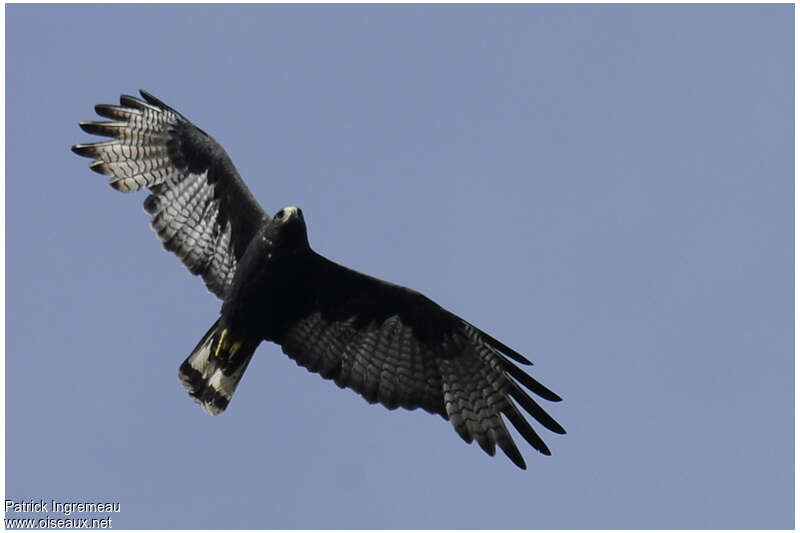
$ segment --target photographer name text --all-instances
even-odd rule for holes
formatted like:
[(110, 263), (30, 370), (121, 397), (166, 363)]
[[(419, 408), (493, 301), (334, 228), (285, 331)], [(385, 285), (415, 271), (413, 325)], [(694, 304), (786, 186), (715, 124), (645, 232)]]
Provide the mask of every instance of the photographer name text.
[[(120, 513), (120, 502), (94, 502), (47, 500), (42, 499), (18, 501), (5, 499), (5, 513), (24, 513), (47, 514), (45, 517), (21, 519), (5, 518), (5, 525), (7, 529), (29, 528), (46, 528), (50, 529), (61, 528), (98, 528), (107, 529), (112, 527), (112, 517), (109, 513)], [(106, 516), (98, 517), (70, 517), (73, 513), (80, 514), (101, 514)], [(50, 513), (63, 515), (68, 518), (54, 517), (50, 516)]]

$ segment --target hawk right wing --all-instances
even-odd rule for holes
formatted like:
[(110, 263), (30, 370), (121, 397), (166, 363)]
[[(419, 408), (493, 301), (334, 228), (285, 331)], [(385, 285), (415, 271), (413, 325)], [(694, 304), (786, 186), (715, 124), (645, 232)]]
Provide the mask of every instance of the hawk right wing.
[(260, 226), (271, 219), (256, 201), (219, 143), (179, 113), (145, 91), (140, 91), (143, 100), (127, 95), (120, 96), (120, 106), (102, 104), (95, 106), (96, 113), (112, 121), (81, 122), (80, 127), (87, 133), (110, 137), (111, 140), (73, 146), (72, 150), (79, 155), (95, 159), (89, 168), (109, 177), (109, 184), (118, 191), (127, 192), (148, 188), (151, 192), (144, 203), (145, 210), (151, 215), (151, 225), (166, 249), (177, 255), (192, 274), (200, 275), (211, 292), (223, 300), (231, 283), (238, 263)]
[(370, 403), (378, 402), (388, 408), (422, 409), (450, 420), (457, 433), (468, 443), (475, 440), (486, 453), (493, 456), (497, 445), (519, 468), (526, 469), (526, 464), (504, 422), (504, 416), (531, 446), (543, 454), (550, 455), (548, 447), (521, 413), (526, 412), (548, 430), (560, 434), (566, 431), (524, 389), (548, 401), (561, 401), (560, 397), (514, 364), (531, 365), (525, 357), (419, 293), (354, 271), (315, 254), (309, 263), (313, 269), (313, 298), (276, 339), (285, 353), (299, 365), (358, 393)]

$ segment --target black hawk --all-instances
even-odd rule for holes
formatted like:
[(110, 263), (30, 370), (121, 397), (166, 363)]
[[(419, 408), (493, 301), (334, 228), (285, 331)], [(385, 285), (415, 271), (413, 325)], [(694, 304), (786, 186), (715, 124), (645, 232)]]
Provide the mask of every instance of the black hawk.
[(143, 100), (123, 94), (118, 105), (96, 105), (97, 114), (111, 120), (79, 123), (83, 131), (111, 139), (72, 147), (76, 154), (94, 159), (89, 168), (108, 177), (112, 188), (125, 192), (149, 188), (144, 207), (151, 217), (150, 223), (166, 249), (177, 255), (192, 274), (200, 275), (210, 291), (223, 301), (219, 317), (179, 368), (180, 379), (192, 398), (213, 416), (225, 410), (257, 346), (264, 340), (275, 342), (299, 365), (388, 408), (422, 409), (447, 419), (467, 444), (475, 440), (486, 453), (494, 456), (496, 444), (521, 469), (526, 465), (501, 416), (505, 417), (533, 448), (549, 456), (549, 449), (520, 412), (519, 406), (550, 431), (561, 434), (566, 431), (533, 400), (522, 387), (549, 401), (561, 401), (558, 396), (520, 369), (515, 363), (531, 365), (524, 356), (418, 292), (353, 271), (319, 255), (310, 247), (303, 212), (297, 207), (286, 207), (270, 217), (253, 197), (223, 148), (210, 136), (178, 112), (143, 90)]

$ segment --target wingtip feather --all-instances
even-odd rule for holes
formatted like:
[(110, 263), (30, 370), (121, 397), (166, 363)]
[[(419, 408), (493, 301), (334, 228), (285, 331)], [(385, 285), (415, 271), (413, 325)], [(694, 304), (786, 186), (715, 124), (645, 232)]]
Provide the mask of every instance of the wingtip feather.
[(77, 144), (70, 147), (71, 151), (77, 155), (85, 157), (92, 157), (90, 151), (91, 145), (87, 144)]
[(129, 107), (140, 108), (144, 102), (138, 98), (134, 96), (127, 94), (120, 94), (120, 105), (124, 107)]
[(107, 176), (111, 175), (110, 170), (104, 161), (95, 161), (88, 166), (93, 171), (99, 174)]
[(544, 455), (550, 455), (550, 451), (546, 444), (525, 419), (514, 405), (509, 403), (508, 407), (502, 412), (515, 428), (531, 446)]
[(139, 89), (139, 92), (143, 99), (149, 104), (160, 108), (164, 110), (170, 111), (187, 120), (183, 115), (160, 99), (154, 96), (154, 95), (143, 89)]
[(506, 429), (504, 426), (505, 434), (505, 438), (498, 439), (497, 444), (506, 456), (520, 469), (525, 470), (526, 466), (525, 460)]
[(549, 401), (557, 402), (562, 400), (559, 396), (526, 373), (515, 365), (511, 361), (505, 360), (503, 365), (506, 372), (521, 384), (540, 397)]
[(133, 110), (110, 104), (97, 104), (94, 108), (96, 113), (101, 117), (113, 119), (124, 119), (131, 114)]
[(147, 91), (143, 89), (139, 89), (140, 94), (144, 100), (151, 104), (163, 106), (164, 104), (163, 102), (152, 94)]
[(512, 382), (512, 386), (509, 395), (517, 401), (521, 407), (546, 428), (551, 431), (558, 434), (565, 434), (564, 428), (554, 419), (517, 385)]

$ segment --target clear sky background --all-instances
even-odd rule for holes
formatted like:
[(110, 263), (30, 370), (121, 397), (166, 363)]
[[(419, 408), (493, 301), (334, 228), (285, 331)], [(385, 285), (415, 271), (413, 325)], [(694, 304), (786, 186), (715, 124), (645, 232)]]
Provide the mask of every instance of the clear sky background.
[[(14, 6), (6, 6), (6, 498), (120, 501), (114, 528), (790, 528), (794, 527), (793, 291), (793, 5), (502, 6)], [(314, 249), (357, 270), (415, 288), (525, 354), (535, 363), (532, 373), (566, 400), (545, 407), (569, 432), (563, 437), (540, 430), (554, 453), (548, 458), (523, 445), (528, 471), (463, 443), (448, 423), (421, 411), (388, 411), (297, 366), (273, 344), (262, 344), (226, 414), (212, 419), (190, 400), (177, 379), (177, 368), (218, 314), (219, 302), (155, 239), (141, 206), (146, 194), (120, 195), (68, 148), (91, 139), (76, 124), (94, 118), (93, 106), (142, 87), (174, 106), (222, 143), (255, 195), (271, 214), (287, 204), (303, 207)]]

